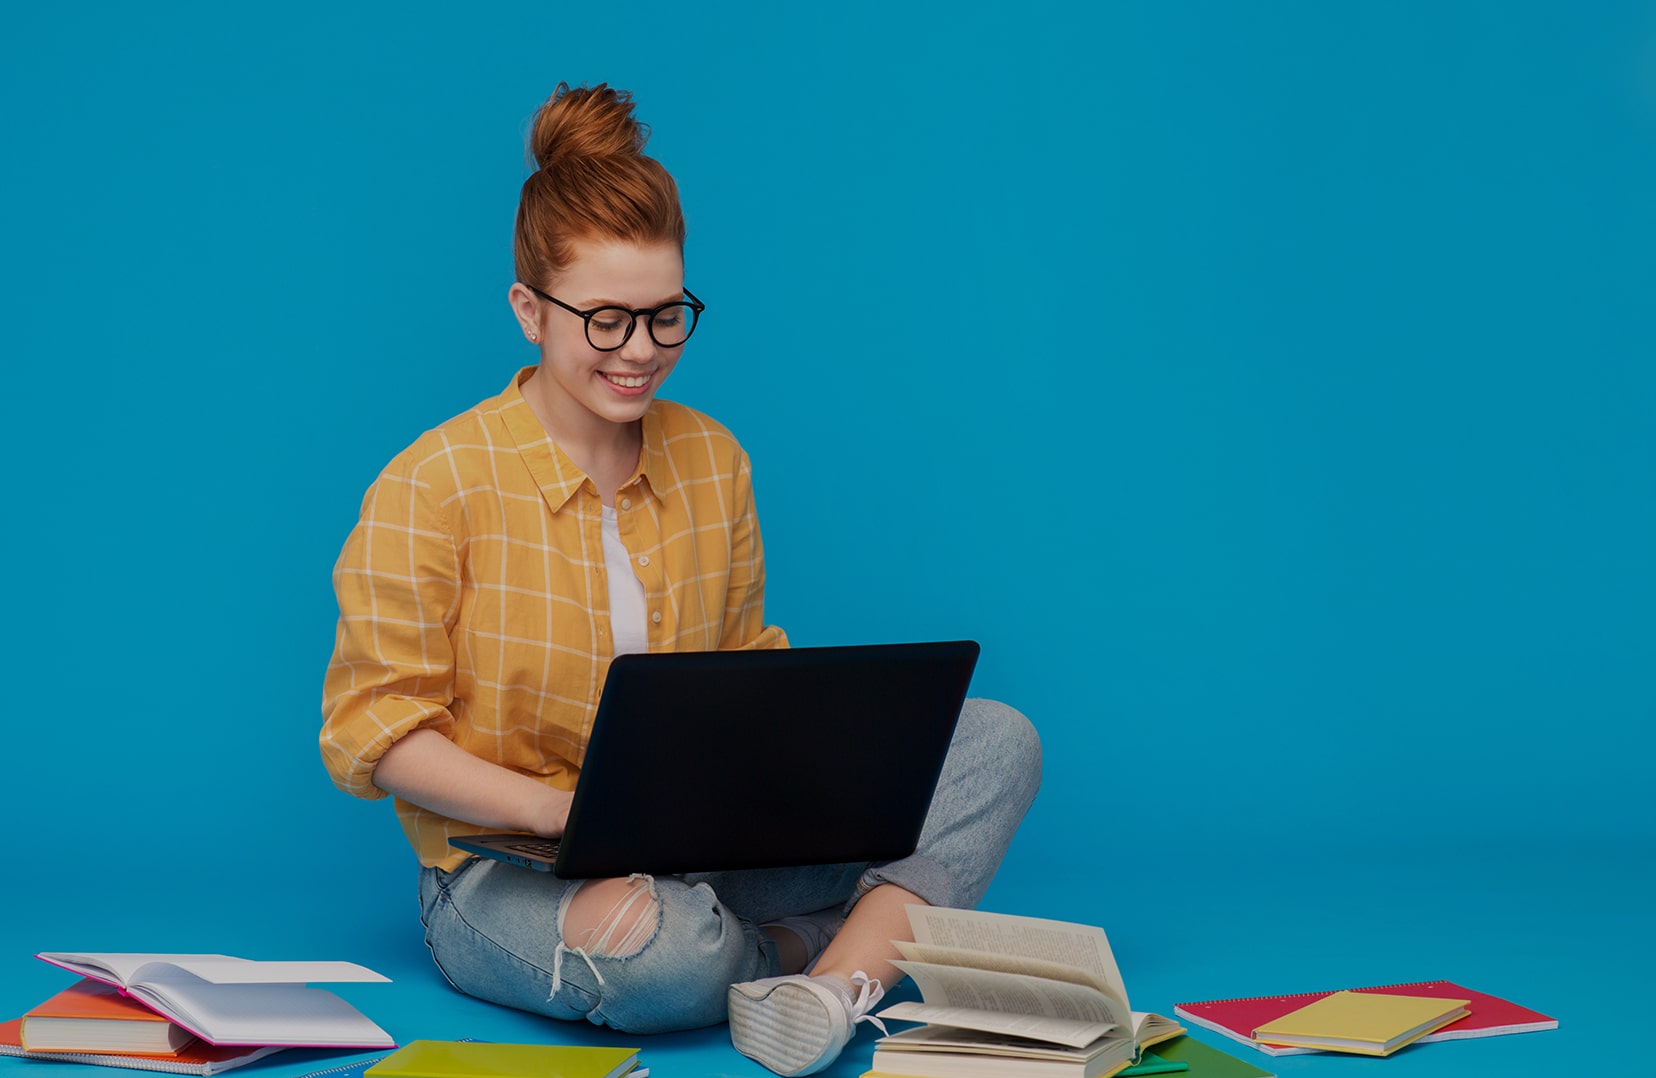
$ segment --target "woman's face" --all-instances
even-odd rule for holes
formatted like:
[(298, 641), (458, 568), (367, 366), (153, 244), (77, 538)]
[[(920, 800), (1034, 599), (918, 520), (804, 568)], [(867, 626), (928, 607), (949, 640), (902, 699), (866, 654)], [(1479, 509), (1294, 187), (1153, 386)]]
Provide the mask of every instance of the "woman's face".
[[(538, 338), (542, 359), (537, 377), (549, 378), (549, 394), (562, 422), (586, 424), (595, 419), (615, 425), (639, 421), (682, 354), (684, 345), (664, 349), (654, 341), (645, 318), (639, 319), (626, 343), (614, 351), (599, 351), (590, 344), (584, 319), (514, 284), (512, 301), (526, 332)], [(547, 294), (582, 311), (603, 306), (645, 310), (684, 299), (683, 262), (674, 244), (641, 246), (623, 241), (584, 241), (575, 243), (576, 258), (552, 283)]]

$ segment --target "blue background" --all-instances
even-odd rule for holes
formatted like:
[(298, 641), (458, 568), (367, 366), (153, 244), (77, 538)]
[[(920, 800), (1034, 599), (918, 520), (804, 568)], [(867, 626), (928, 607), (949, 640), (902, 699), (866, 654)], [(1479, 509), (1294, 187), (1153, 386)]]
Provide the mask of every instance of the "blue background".
[[(974, 636), (985, 645), (975, 689), (1025, 709), (1046, 739), (1046, 785), (986, 906), (1105, 925), (1138, 1006), (1168, 1012), (1177, 1001), (1448, 977), (1549, 1011), (1565, 1032), (1416, 1048), (1385, 1062), (1303, 1056), (1274, 1063), (1282, 1073), (1553, 1073), (1621, 1027), (1656, 955), (1649, 918), (1656, 819), (1647, 776), (1656, 706), (1656, 303), (1656, 8), (1649, 3), (1141, 3), (994, 6), (514, 5), (469, 12), (430, 3), (13, 7), (0, 34), (0, 87), (8, 104), (0, 184), (11, 583), (9, 715), (1, 806), (12, 870), (0, 932), (0, 1013), (18, 1014), (63, 983), (34, 950), (186, 950), (362, 960), (397, 983), (342, 991), (398, 1036), (627, 1041), (603, 1030), (553, 1026), (448, 993), (420, 946), (411, 863), (387, 805), (351, 802), (328, 784), (313, 744), (335, 613), (328, 573), (368, 482), (417, 433), (500, 389), (532, 355), (507, 314), (511, 235), (528, 116), (559, 79), (630, 87), (689, 214), (688, 280), (710, 311), (666, 394), (719, 416), (755, 457), (770, 574), (770, 615), (800, 644)], [(649, 1041), (657, 1073), (760, 1074), (713, 1030)], [(286, 1077), (308, 1062), (289, 1053), (246, 1073)], [(831, 1073), (865, 1069), (866, 1038)], [(790, 312), (836, 310), (826, 329)]]

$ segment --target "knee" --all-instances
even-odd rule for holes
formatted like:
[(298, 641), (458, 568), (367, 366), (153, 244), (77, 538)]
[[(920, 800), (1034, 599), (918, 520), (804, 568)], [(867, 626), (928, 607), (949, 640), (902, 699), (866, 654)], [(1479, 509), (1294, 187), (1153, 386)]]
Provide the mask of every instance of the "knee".
[(646, 876), (636, 875), (631, 877), (580, 881), (573, 885), (560, 911), (560, 936), (564, 944), (594, 957), (624, 958), (638, 954), (657, 932), (661, 921), (661, 908), (654, 881)]
[(1029, 719), (1016, 709), (996, 700), (973, 698), (964, 701), (960, 721), (963, 732), (977, 744), (980, 758), (995, 761), (995, 770), (1024, 791), (1031, 800), (1040, 785), (1042, 769), (1042, 749), (1039, 734)]
[[(591, 931), (589, 955), (598, 985), (596, 1006), (586, 1015), (590, 1021), (630, 1033), (656, 1033), (712, 1025), (724, 1020), (728, 985), (756, 976), (755, 967), (764, 964), (756, 928), (727, 913), (707, 885), (685, 886), (681, 880), (636, 877), (631, 881), (593, 881), (580, 888), (593, 897), (577, 906), (578, 894), (569, 902), (570, 915), (564, 922), (564, 946), (587, 948), (578, 932)], [(644, 908), (639, 885), (648, 898), (648, 915), (632, 912)], [(630, 898), (634, 905), (625, 912), (616, 909)]]

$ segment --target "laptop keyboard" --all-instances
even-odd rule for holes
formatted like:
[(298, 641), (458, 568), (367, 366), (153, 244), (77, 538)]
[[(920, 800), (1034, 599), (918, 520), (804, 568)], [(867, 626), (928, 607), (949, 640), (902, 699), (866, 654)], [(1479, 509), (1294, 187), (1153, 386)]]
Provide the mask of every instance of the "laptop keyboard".
[(556, 860), (560, 843), (555, 840), (531, 840), (517, 843), (505, 844), (505, 848), (515, 853), (525, 854), (547, 860)]

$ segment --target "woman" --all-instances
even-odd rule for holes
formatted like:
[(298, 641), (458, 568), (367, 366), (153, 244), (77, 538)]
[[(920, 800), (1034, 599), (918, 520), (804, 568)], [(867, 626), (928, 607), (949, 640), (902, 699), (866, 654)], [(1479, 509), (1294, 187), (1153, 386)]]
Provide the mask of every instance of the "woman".
[(421, 862), (420, 891), (427, 942), (439, 967), (458, 990), (509, 1006), (644, 1034), (730, 1021), (734, 1046), (780, 1074), (806, 1074), (830, 1064), (897, 972), (891, 940), (907, 937), (906, 902), (969, 906), (979, 901), (1039, 783), (1039, 742), (1021, 714), (991, 701), (967, 701), (917, 853), (887, 864), (570, 881), (457, 852), (450, 836), (509, 829), (553, 837), (561, 834), (608, 661), (624, 652), (786, 647), (783, 631), (763, 621), (763, 558), (746, 455), (730, 433), (706, 416), (655, 396), (683, 354), (704, 306), (684, 285), (684, 221), (674, 180), (642, 150), (647, 135), (624, 92), (563, 86), (537, 111), (529, 142), (539, 168), (524, 184), (517, 219), (511, 309), (540, 358), (496, 396), (422, 436), (389, 464), (370, 490), (334, 573), (341, 617), (324, 693), (323, 757), (338, 786), (362, 798), (394, 796), (397, 813)]

